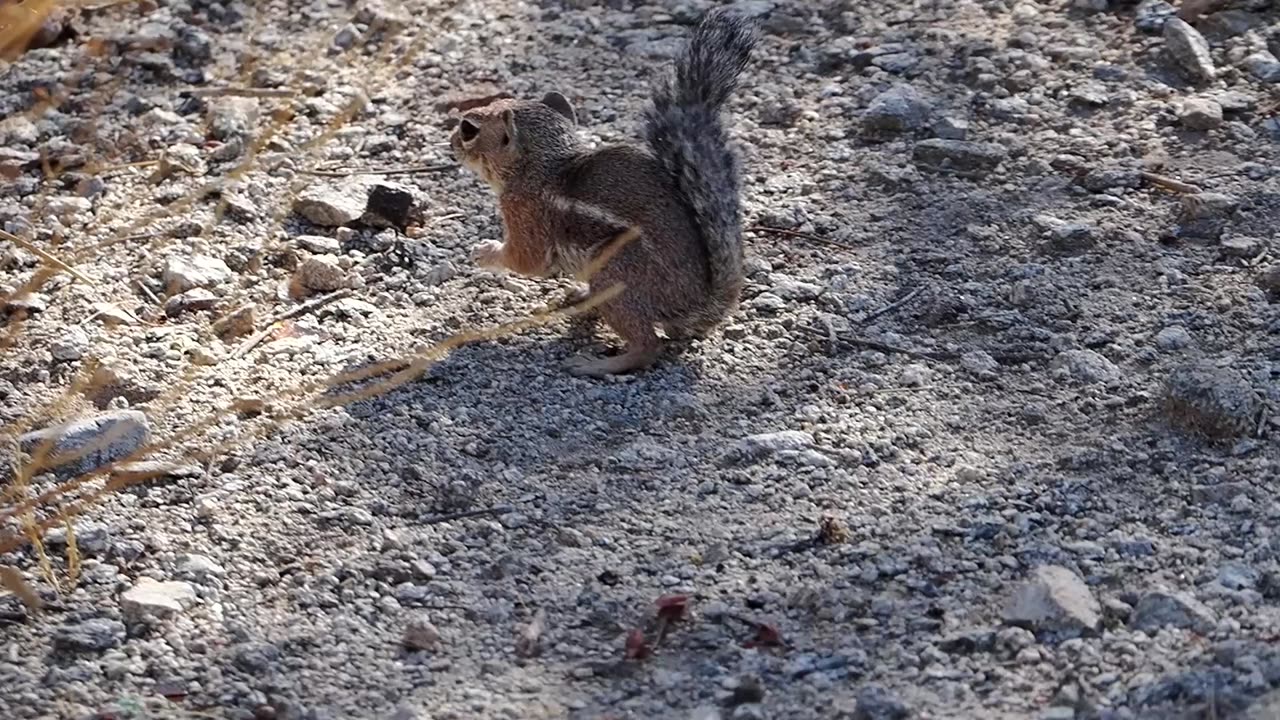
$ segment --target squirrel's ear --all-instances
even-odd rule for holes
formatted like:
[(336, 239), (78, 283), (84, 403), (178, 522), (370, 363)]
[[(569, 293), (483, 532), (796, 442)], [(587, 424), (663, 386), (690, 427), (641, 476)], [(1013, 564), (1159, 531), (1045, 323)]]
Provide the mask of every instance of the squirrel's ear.
[(576, 125), (576, 115), (571, 103), (564, 95), (558, 92), (552, 91), (546, 94), (542, 99), (542, 103), (550, 107)]
[(514, 140), (517, 132), (514, 113), (512, 109), (507, 109), (502, 112), (502, 119), (504, 124), (507, 137), (507, 142)]

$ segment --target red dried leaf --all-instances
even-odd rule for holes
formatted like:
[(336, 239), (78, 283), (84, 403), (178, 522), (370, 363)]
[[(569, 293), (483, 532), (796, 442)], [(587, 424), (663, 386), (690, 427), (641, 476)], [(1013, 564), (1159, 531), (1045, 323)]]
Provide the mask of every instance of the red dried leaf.
[(757, 624), (755, 628), (756, 634), (752, 641), (752, 645), (764, 647), (775, 647), (783, 645), (781, 634), (777, 627), (771, 624), (762, 622)]
[(658, 618), (670, 621), (675, 621), (683, 618), (688, 608), (689, 597), (686, 595), (667, 595), (659, 598), (656, 602), (658, 609)]
[(642, 659), (650, 655), (650, 650), (646, 642), (643, 632), (639, 629), (632, 629), (628, 634), (626, 640), (624, 657), (627, 659)]

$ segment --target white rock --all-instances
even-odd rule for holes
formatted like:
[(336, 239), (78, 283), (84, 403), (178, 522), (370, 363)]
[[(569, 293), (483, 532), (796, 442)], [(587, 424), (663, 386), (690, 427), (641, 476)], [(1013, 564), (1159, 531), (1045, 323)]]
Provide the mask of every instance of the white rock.
[(232, 277), (232, 270), (221, 260), (207, 255), (196, 255), (189, 258), (177, 257), (169, 257), (163, 275), (163, 280), (170, 295), (174, 295), (196, 288), (208, 288), (224, 283)]
[(225, 575), (225, 569), (207, 556), (196, 554), (186, 554), (178, 558), (177, 565), (177, 571), (180, 576), (187, 577), (200, 581), (212, 577), (221, 577)]
[(1073, 349), (1060, 352), (1050, 364), (1050, 369), (1054, 371), (1063, 372), (1071, 378), (1081, 383), (1089, 384), (1112, 381), (1119, 378), (1120, 374), (1119, 368), (1107, 358), (1092, 350), (1084, 349)]
[(733, 449), (733, 454), (744, 459), (756, 459), (786, 451), (797, 451), (811, 447), (815, 441), (811, 433), (800, 431), (789, 430), (770, 433), (766, 433), (749, 436), (736, 443)]
[(298, 194), (293, 205), (294, 210), (315, 225), (326, 226), (339, 226), (354, 222), (364, 214), (367, 202), (367, 189), (357, 183), (340, 187), (317, 185), (306, 188)]
[(177, 581), (161, 582), (143, 576), (133, 587), (122, 594), (120, 600), (121, 610), (135, 620), (139, 620), (147, 616), (163, 617), (181, 612), (197, 602), (197, 596), (193, 588), (189, 583)]
[(1041, 566), (1034, 570), (1030, 579), (1016, 591), (1004, 614), (1006, 622), (1036, 629), (1076, 634), (1097, 629), (1101, 619), (1101, 606), (1081, 578), (1069, 569), (1058, 566)]

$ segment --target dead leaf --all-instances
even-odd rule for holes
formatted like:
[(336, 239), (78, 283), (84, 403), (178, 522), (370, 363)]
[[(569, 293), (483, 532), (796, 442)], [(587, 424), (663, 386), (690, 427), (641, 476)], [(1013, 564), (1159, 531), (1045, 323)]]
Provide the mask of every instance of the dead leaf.
[(652, 653), (648, 646), (643, 633), (640, 629), (636, 628), (628, 632), (625, 643), (624, 658), (640, 660), (646, 658)]
[(669, 622), (673, 622), (682, 619), (685, 615), (688, 607), (689, 597), (686, 595), (667, 595), (659, 598), (656, 602), (658, 609), (658, 618)]
[(744, 643), (744, 647), (779, 647), (784, 645), (781, 634), (777, 627), (773, 624), (762, 622), (758, 622), (754, 624), (755, 634), (754, 638)]

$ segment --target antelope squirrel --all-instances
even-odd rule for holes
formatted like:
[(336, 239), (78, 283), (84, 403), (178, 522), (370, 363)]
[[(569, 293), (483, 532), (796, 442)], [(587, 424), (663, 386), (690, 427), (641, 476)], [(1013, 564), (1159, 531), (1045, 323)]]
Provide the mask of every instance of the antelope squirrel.
[(658, 359), (662, 346), (655, 329), (661, 327), (669, 337), (705, 336), (737, 308), (744, 282), (740, 163), (720, 116), (757, 41), (755, 27), (746, 19), (717, 8), (699, 20), (671, 75), (657, 82), (644, 117), (644, 142), (589, 149), (576, 136), (576, 112), (564, 94), (549, 91), (540, 101), (503, 99), (463, 113), (449, 141), (460, 161), (493, 188), (500, 211), (506, 241), (488, 241), (475, 246), (472, 257), (480, 266), (540, 277), (577, 273), (622, 235), (631, 238), (590, 277), (590, 294), (624, 282), (622, 292), (597, 306), (600, 317), (626, 342), (622, 354), (601, 358), (574, 357), (566, 366), (573, 375), (602, 376), (648, 368)]

